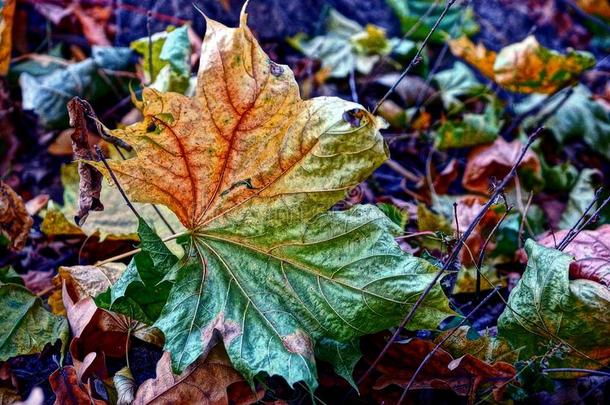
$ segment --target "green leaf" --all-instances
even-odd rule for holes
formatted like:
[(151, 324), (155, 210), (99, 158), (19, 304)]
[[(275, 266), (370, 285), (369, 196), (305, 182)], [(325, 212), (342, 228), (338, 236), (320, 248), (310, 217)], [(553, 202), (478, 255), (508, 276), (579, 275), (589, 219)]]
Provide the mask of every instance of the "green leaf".
[(162, 309), (166, 302), (172, 284), (164, 279), (178, 260), (166, 246), (155, 232), (148, 226), (144, 220), (140, 220), (138, 230), (141, 252), (136, 254), (115, 284), (105, 292), (96, 297), (96, 304), (102, 308), (123, 313), (144, 323), (151, 324), (157, 320)]
[[(178, 272), (167, 303), (155, 325), (166, 334), (166, 349), (173, 354), (175, 370), (180, 372), (210, 346), (214, 328), (222, 335), (228, 353), (235, 367), (250, 381), (260, 371), (284, 376), (290, 385), (303, 380), (313, 389), (317, 384), (314, 351), (321, 339), (328, 338), (341, 342), (352, 342), (356, 337), (375, 332), (397, 324), (413, 304), (421, 291), (433, 278), (437, 268), (422, 260), (411, 257), (402, 252), (390, 234), (400, 230), (375, 206), (358, 206), (348, 211), (324, 213), (288, 231), (270, 247), (258, 246), (254, 241), (247, 243), (222, 234), (208, 234), (194, 237), (187, 242), (187, 258)], [(434, 327), (451, 312), (441, 288), (437, 285), (409, 325), (410, 330)]]
[(595, 189), (593, 185), (596, 177), (600, 175), (599, 171), (594, 169), (583, 169), (580, 174), (569, 196), (568, 203), (561, 217), (559, 225), (561, 229), (569, 229), (577, 223), (581, 216), (583, 216), (588, 206), (595, 199)]
[(499, 118), (497, 109), (490, 103), (483, 114), (465, 113), (461, 122), (450, 120), (445, 121), (438, 130), (435, 142), (436, 147), (440, 150), (446, 150), (452, 148), (460, 148), (474, 146), (481, 144), (490, 143), (496, 139), (502, 124)]
[(15, 284), (0, 284), (0, 306), (3, 312), (0, 318), (0, 362), (16, 356), (37, 353), (41, 352), (46, 344), (52, 344), (60, 338), (65, 345), (68, 340), (68, 326), (65, 318), (53, 315), (44, 308), (42, 300), (22, 286)]
[[(168, 31), (154, 34), (151, 38), (152, 42), (152, 52), (149, 54), (149, 37), (144, 37), (132, 42), (129, 46), (143, 56), (143, 68), (146, 79), (150, 83), (150, 87), (160, 91), (172, 91), (183, 93), (186, 91), (189, 84), (191, 47), (188, 35), (188, 26), (185, 25), (179, 28), (168, 27)], [(152, 55), (152, 69), (153, 78), (150, 77), (150, 55)]]
[(23, 279), (15, 271), (11, 266), (7, 266), (0, 268), (0, 283), (9, 284), (9, 283), (21, 285), (24, 285)]
[(564, 357), (552, 356), (548, 359), (550, 367), (600, 368), (600, 364), (607, 364), (610, 360), (610, 355), (607, 349), (607, 339), (610, 333), (610, 289), (593, 281), (581, 279), (569, 280), (569, 266), (573, 259), (570, 255), (537, 244), (529, 239), (525, 246), (529, 258), (526, 270), (521, 279), (510, 295), (507, 307), (501, 315), (498, 321), (499, 336), (507, 340), (514, 349), (522, 348), (521, 355), (525, 358), (548, 355), (552, 349), (565, 351)]
[(396, 206), (396, 205), (389, 203), (378, 203), (377, 206), (388, 218), (402, 230), (405, 228), (409, 216), (407, 211)]
[(462, 62), (455, 62), (451, 68), (437, 73), (433, 77), (434, 82), (436, 83), (439, 89), (439, 93), (445, 109), (451, 113), (461, 109), (463, 104), (460, 98), (467, 95), (471, 96), (476, 94), (481, 93), (483, 87), (478, 81), (470, 68)]
[(358, 388), (353, 378), (352, 374), (355, 367), (362, 355), (357, 341), (343, 343), (330, 339), (321, 339), (318, 343), (315, 348), (316, 357), (321, 360), (326, 361), (332, 364), (336, 373), (350, 383), (350, 384), (357, 392)]
[[(386, 0), (386, 3), (392, 8), (394, 12), (400, 20), (401, 26), (403, 32), (412, 32), (410, 38), (418, 40), (423, 40), (427, 35), (443, 11), (445, 6), (445, 1), (425, 0)], [(471, 7), (461, 5), (456, 3), (450, 9), (447, 14), (441, 22), (438, 29), (431, 37), (431, 41), (439, 43), (444, 41), (450, 33), (453, 38), (463, 34), (470, 35), (475, 33), (480, 29), (474, 19), (474, 15)], [(413, 30), (416, 24), (417, 28)], [(432, 7), (431, 11), (428, 10)]]
[[(610, 160), (610, 116), (603, 106), (592, 98), (592, 93), (583, 85), (578, 84), (574, 89), (573, 93), (562, 106), (558, 108), (545, 124), (545, 128), (551, 130), (558, 141), (562, 144), (575, 139), (583, 139), (590, 147), (592, 151), (600, 154)], [(526, 121), (525, 125), (533, 125), (539, 118), (556, 109), (562, 97), (557, 97), (546, 105), (540, 112)], [(544, 95), (537, 94), (527, 98), (524, 102), (517, 105), (515, 110), (518, 114), (527, 110), (542, 99)]]

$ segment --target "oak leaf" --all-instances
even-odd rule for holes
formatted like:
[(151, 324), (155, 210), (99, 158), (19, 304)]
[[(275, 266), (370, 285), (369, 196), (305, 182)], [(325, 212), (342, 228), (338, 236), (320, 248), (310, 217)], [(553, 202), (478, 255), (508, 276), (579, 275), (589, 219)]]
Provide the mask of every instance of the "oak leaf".
[(33, 223), (32, 219), (27, 212), (23, 201), (19, 195), (9, 186), (0, 180), (0, 237), (7, 237), (9, 242), (9, 248), (12, 250), (19, 250), (24, 247), (31, 228)]
[[(155, 325), (165, 333), (165, 349), (171, 353), (174, 371), (180, 373), (211, 348), (214, 336), (222, 337), (231, 361), (250, 383), (258, 372), (283, 376), (291, 385), (301, 380), (313, 389), (317, 384), (314, 354), (336, 365), (343, 361), (327, 345), (352, 343), (358, 337), (397, 324), (434, 276), (435, 266), (404, 254), (391, 236), (401, 231), (375, 206), (357, 206), (347, 211), (327, 211), (387, 158), (387, 148), (378, 130), (382, 124), (361, 106), (332, 97), (321, 97), (305, 101), (300, 98), (297, 85), (289, 68), (270, 61), (246, 25), (246, 13), (242, 13), (239, 27), (232, 29), (208, 18), (195, 96), (191, 97), (144, 88), (141, 105), (143, 121), (112, 133), (133, 146), (136, 156), (125, 161), (107, 161), (127, 193), (134, 201), (164, 204), (174, 212), (189, 232), (181, 239), (186, 254), (169, 271), (166, 278), (174, 283)], [(452, 313), (441, 289), (436, 286), (409, 327), (417, 329), (436, 326), (440, 320)], [(137, 268), (141, 274), (152, 270), (150, 265)]]

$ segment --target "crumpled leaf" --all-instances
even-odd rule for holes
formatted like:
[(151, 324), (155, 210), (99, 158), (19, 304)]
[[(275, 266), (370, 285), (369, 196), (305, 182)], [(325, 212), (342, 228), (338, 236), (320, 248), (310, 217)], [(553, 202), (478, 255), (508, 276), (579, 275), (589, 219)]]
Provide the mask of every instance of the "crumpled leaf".
[(12, 25), (16, 4), (16, 0), (4, 0), (0, 5), (0, 76), (7, 75), (11, 59), (12, 39)]
[(117, 401), (117, 405), (131, 405), (135, 398), (135, 392), (137, 387), (136, 382), (129, 367), (122, 367), (113, 377), (113, 382), (116, 389), (118, 398)]
[(91, 166), (84, 163), (83, 160), (93, 160), (94, 156), (90, 148), (88, 137), (88, 132), (84, 109), (78, 98), (75, 97), (68, 102), (67, 106), (69, 117), (70, 125), (74, 130), (71, 135), (74, 160), (79, 161), (78, 166), (78, 171), (80, 180), (79, 187), (78, 210), (74, 220), (79, 226), (83, 224), (87, 217), (90, 211), (102, 211), (104, 207), (100, 200), (100, 194), (102, 186), (102, 175), (98, 170)]
[(9, 249), (14, 250), (20, 250), (25, 246), (33, 221), (29, 215), (21, 198), (9, 185), (0, 180), (0, 237), (4, 236), (9, 240)]
[(3, 314), (0, 318), (0, 362), (16, 356), (41, 352), (47, 344), (53, 344), (60, 338), (65, 345), (68, 338), (67, 323), (63, 317), (53, 315), (44, 308), (42, 300), (22, 286), (15, 284), (0, 284), (0, 307), (4, 309)]
[(497, 137), (502, 123), (499, 118), (497, 109), (491, 104), (486, 107), (484, 114), (464, 113), (461, 123), (453, 120), (447, 120), (438, 128), (435, 144), (436, 148), (440, 150), (446, 150), (452, 148), (460, 148), (473, 146), (493, 142)]
[[(411, 37), (417, 40), (421, 40), (426, 37), (444, 9), (445, 5), (444, 2), (433, 0), (386, 0), (386, 3), (393, 9), (400, 21), (403, 32), (412, 32)], [(444, 41), (449, 35), (453, 36), (462, 34), (471, 35), (478, 31), (479, 27), (474, 18), (474, 14), (471, 6), (463, 3), (456, 2), (449, 10), (446, 16), (439, 24), (439, 28), (431, 37), (431, 41), (440, 43)]]
[[(403, 254), (391, 235), (400, 230), (374, 206), (358, 206), (347, 211), (327, 211), (387, 158), (387, 149), (378, 131), (380, 123), (361, 106), (330, 97), (301, 101), (292, 71), (269, 60), (246, 25), (246, 13), (242, 13), (240, 27), (232, 30), (208, 18), (195, 97), (144, 89), (142, 105), (143, 121), (112, 133), (133, 146), (137, 156), (125, 161), (107, 161), (133, 201), (161, 203), (171, 208), (190, 232), (182, 240), (186, 253), (168, 277), (175, 281), (166, 304), (154, 325), (164, 332), (174, 368), (179, 373), (209, 349), (215, 334), (222, 338), (232, 363), (249, 382), (261, 371), (285, 377), (290, 385), (302, 380), (312, 388), (317, 385), (314, 347), (322, 338), (351, 343), (357, 337), (397, 324), (438, 270), (432, 264)], [(409, 328), (431, 327), (452, 312), (440, 287), (435, 287)]]
[[(50, 204), (45, 214), (41, 228), (46, 235), (85, 235), (89, 236), (97, 234), (102, 242), (105, 238), (118, 239), (137, 240), (138, 219), (128, 211), (125, 202), (118, 189), (107, 184), (103, 187), (99, 198), (106, 208), (102, 211), (91, 211), (85, 223), (79, 228), (72, 219), (75, 215), (78, 202), (79, 184), (79, 177), (76, 164), (68, 164), (61, 167), (61, 178), (64, 189), (63, 199), (65, 205), (60, 209), (54, 204)], [(167, 236), (171, 234), (165, 223), (150, 204), (135, 203), (134, 205), (139, 214), (148, 221), (160, 235)], [(159, 206), (158, 208), (176, 233), (183, 229), (173, 212), (163, 206)]]
[(152, 70), (153, 78), (150, 77), (149, 42), (149, 37), (141, 38), (131, 43), (130, 48), (143, 55), (142, 66), (143, 73), (147, 83), (150, 83), (150, 88), (162, 91), (172, 91), (184, 93), (189, 85), (191, 47), (188, 35), (188, 25), (177, 28), (170, 27), (167, 31), (154, 34), (151, 38), (152, 42)]
[[(474, 399), (477, 392), (482, 386), (490, 385), (494, 391), (495, 398), (500, 400), (504, 387), (515, 376), (515, 368), (510, 364), (500, 361), (489, 364), (470, 354), (455, 358), (443, 349), (438, 349), (424, 366), (416, 378), (411, 389), (452, 389), (456, 394)], [(393, 344), (375, 368), (382, 374), (374, 383), (373, 390), (381, 390), (393, 384), (403, 387), (407, 385), (414, 372), (426, 356), (435, 346), (435, 342), (419, 339), (413, 339), (405, 344)]]
[(449, 45), (451, 52), (456, 56), (463, 59), (470, 64), (474, 66), (486, 77), (493, 80), (495, 76), (493, 68), (496, 59), (497, 53), (489, 50), (481, 43), (474, 44), (467, 36), (464, 35), (458, 38), (450, 40)]
[(370, 73), (375, 63), (379, 60), (380, 56), (387, 55), (392, 51), (398, 54), (404, 55), (414, 48), (414, 44), (409, 40), (401, 41), (399, 45), (397, 38), (388, 39), (383, 28), (370, 24), (365, 27), (339, 13), (335, 9), (331, 9), (326, 20), (326, 34), (308, 39), (302, 33), (288, 40), (290, 44), (308, 57), (320, 59), (322, 63), (322, 68), (327, 69), (331, 77), (340, 78), (347, 77), (353, 70), (365, 74)]
[[(557, 141), (563, 144), (573, 139), (582, 140), (590, 146), (591, 150), (610, 159), (610, 115), (601, 104), (594, 99), (590, 90), (585, 86), (580, 84), (575, 86), (572, 94), (562, 105), (558, 107), (561, 97), (556, 98), (548, 103), (535, 115), (526, 120), (524, 125), (531, 125), (551, 111), (555, 111), (545, 123), (545, 128), (551, 130)], [(541, 101), (544, 95), (535, 94), (515, 106), (516, 113), (522, 113)]]
[(66, 60), (66, 66), (57, 67), (50, 72), (40, 75), (34, 75), (24, 71), (19, 77), (19, 83), (21, 88), (24, 110), (32, 110), (38, 115), (40, 124), (49, 128), (65, 128), (68, 122), (68, 117), (66, 107), (67, 103), (75, 96), (90, 99), (98, 97), (111, 90), (108, 84), (99, 77), (97, 69), (125, 70), (128, 66), (131, 53), (131, 49), (92, 46), (92, 57), (77, 63), (70, 64)]
[(522, 41), (503, 48), (497, 55), (494, 67), (495, 81), (502, 86), (511, 91), (525, 93), (551, 93), (574, 82), (582, 72), (595, 65), (595, 58), (589, 52), (569, 50), (565, 55), (553, 50), (542, 47), (534, 36), (529, 36)]
[(597, 369), (610, 362), (610, 350), (607, 344), (607, 338), (610, 333), (610, 289), (606, 286), (587, 279), (569, 280), (569, 269), (573, 258), (568, 254), (536, 244), (533, 240), (527, 240), (525, 247), (529, 260), (525, 272), (517, 285), (511, 292), (507, 307), (501, 315), (498, 321), (499, 336), (507, 340), (513, 348), (521, 348), (521, 357), (526, 358), (545, 355), (552, 349), (562, 348), (563, 356), (548, 356), (549, 367), (568, 367)]
[[(496, 181), (501, 181), (510, 170), (517, 160), (523, 146), (521, 142), (517, 140), (509, 142), (500, 137), (492, 145), (479, 146), (472, 149), (468, 155), (468, 159), (464, 173), (462, 183), (464, 187), (469, 190), (485, 194), (489, 194), (493, 186), (491, 182), (495, 178)], [(541, 170), (540, 161), (534, 152), (528, 149), (519, 167), (519, 171), (530, 171), (538, 174)]]
[[(173, 375), (171, 361), (169, 353), (165, 352), (157, 364), (156, 377), (145, 381), (137, 390), (134, 405), (142, 405), (154, 403), (188, 403), (225, 404), (229, 403), (229, 397), (226, 390), (232, 385), (245, 384), (244, 380), (232, 366), (223, 348), (220, 344), (210, 352), (205, 359), (200, 359), (189, 367), (180, 375)], [(249, 392), (251, 396), (237, 398), (239, 402), (244, 404), (256, 402), (261, 396), (249, 390), (240, 390), (241, 394)]]
[(79, 381), (74, 366), (65, 366), (56, 370), (50, 375), (49, 380), (52, 389), (56, 397), (55, 404), (78, 405), (88, 404), (97, 405), (107, 405), (105, 401), (97, 399), (92, 396), (92, 391), (90, 386)]
[[(601, 174), (598, 170), (586, 168), (580, 171), (578, 178), (574, 186), (570, 192), (566, 208), (562, 214), (559, 225), (563, 229), (569, 229), (577, 223), (582, 216), (589, 217), (591, 213), (585, 216), (585, 212), (590, 203), (595, 199), (595, 189), (594, 185), (596, 181), (595, 179)], [(595, 211), (595, 205), (593, 209)]]
[[(570, 265), (569, 269), (570, 279), (587, 279), (604, 285), (610, 288), (610, 247), (608, 241), (610, 237), (610, 225), (606, 224), (601, 226), (595, 230), (582, 230), (576, 237), (563, 251), (570, 254), (576, 259)], [(558, 242), (564, 238), (569, 230), (561, 230), (551, 234), (545, 236), (537, 241), (540, 245), (551, 248), (555, 248), (555, 242)]]

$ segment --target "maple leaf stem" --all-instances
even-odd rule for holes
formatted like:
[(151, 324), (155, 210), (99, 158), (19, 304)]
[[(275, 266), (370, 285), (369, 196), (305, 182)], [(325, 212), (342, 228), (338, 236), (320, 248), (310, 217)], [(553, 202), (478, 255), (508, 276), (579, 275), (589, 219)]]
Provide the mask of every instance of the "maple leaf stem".
[(447, 0), (446, 4), (444, 9), (429, 32), (406, 68), (401, 74), (396, 81), (379, 101), (373, 109), (372, 114), (375, 115), (381, 105), (395, 90), (401, 81), (405, 78), (412, 68), (421, 62), (421, 54), (423, 50), (426, 46), (431, 37), (447, 14), (452, 5), (457, 1), (455, 0)]
[(442, 345), (453, 336), (453, 335), (459, 328), (465, 324), (467, 320), (487, 302), (499, 289), (499, 287), (495, 287), (490, 293), (465, 316), (462, 319), (455, 327), (440, 340), (421, 362), (411, 377), (407, 385), (404, 389), (399, 400), (398, 399), (397, 405), (401, 404), (404, 400), (409, 390), (412, 386), (416, 378), (427, 363)]
[(407, 169), (393, 159), (389, 159), (384, 162), (389, 168), (390, 168), (407, 179), (414, 182), (418, 182), (420, 179), (420, 177), (416, 175), (412, 172)]
[(95, 145), (95, 150), (99, 159), (102, 161), (105, 167), (108, 171), (117, 188), (124, 199), (127, 205), (138, 219), (138, 220), (142, 220), (142, 218), (137, 211), (127, 196), (107, 161), (98, 145)]
[[(120, 260), (134, 255), (141, 251), (140, 247), (127, 252), (117, 255), (96, 263), (95, 266), (102, 266), (106, 264)], [(190, 234), (189, 230), (184, 232), (176, 233), (167, 237), (162, 239), (163, 242), (167, 242), (178, 238), (185, 235)]]
[(497, 187), (486, 203), (481, 209), (464, 233), (461, 236), (451, 254), (419, 297), (408, 313), (398, 326), (393, 334), (377, 357), (371, 364), (357, 382), (358, 385), (366, 378), (375, 367), (393, 343), (400, 332), (412, 319), (416, 311), (431, 291), (441, 277), (454, 263), (465, 242), (472, 233), (481, 220), (516, 174), (517, 169), (534, 141), (537, 139), (544, 128), (539, 127), (530, 135), (527, 144), (523, 147), (519, 156), (508, 173)]

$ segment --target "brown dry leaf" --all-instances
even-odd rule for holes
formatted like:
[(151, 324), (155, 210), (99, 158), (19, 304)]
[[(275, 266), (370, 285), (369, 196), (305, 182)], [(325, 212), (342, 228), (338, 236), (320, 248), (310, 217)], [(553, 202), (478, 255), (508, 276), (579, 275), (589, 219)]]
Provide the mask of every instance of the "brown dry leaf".
[(0, 13), (1, 11), (0, 20), (0, 76), (5, 76), (8, 72), (11, 58), (12, 40), (12, 27), (14, 14), (17, 1), (15, 0), (4, 0), (0, 6)]
[[(134, 405), (157, 404), (172, 404), (195, 403), (210, 405), (229, 404), (229, 398), (227, 391), (228, 387), (234, 384), (245, 384), (243, 378), (232, 366), (222, 345), (217, 345), (209, 354), (205, 360), (201, 359), (192, 365), (179, 376), (173, 375), (169, 353), (165, 352), (157, 364), (156, 373), (156, 378), (147, 380), (140, 386), (136, 394)], [(243, 404), (256, 402), (262, 398), (262, 393), (255, 393), (250, 390), (246, 391), (239, 389), (240, 397), (235, 399)]]
[[(411, 389), (449, 389), (461, 396), (467, 396), (473, 401), (478, 389), (485, 385), (490, 385), (494, 391), (495, 398), (499, 400), (502, 395), (503, 388), (515, 375), (515, 368), (510, 364), (500, 361), (489, 364), (472, 355), (467, 354), (455, 359), (443, 349), (438, 349), (424, 366), (418, 375)], [(413, 339), (409, 343), (392, 345), (384, 357), (378, 364), (376, 368), (381, 374), (374, 383), (373, 390), (381, 390), (393, 384), (403, 387), (407, 385), (413, 374), (422, 361), (435, 346), (434, 342), (420, 339)]]
[[(468, 159), (462, 181), (463, 186), (468, 190), (485, 194), (490, 194), (493, 186), (492, 181), (501, 181), (510, 170), (516, 161), (524, 144), (517, 140), (510, 142), (506, 142), (503, 138), (499, 137), (494, 143), (473, 148), (468, 155)], [(541, 168), (540, 161), (534, 152), (528, 149), (519, 167), (520, 170), (530, 170), (540, 174)]]
[(494, 65), (496, 58), (496, 52), (488, 50), (485, 47), (482, 43), (477, 43), (476, 45), (465, 35), (457, 39), (453, 39), (449, 41), (449, 47), (454, 55), (463, 59), (470, 64), (476, 67), (483, 75), (492, 80), (494, 80)]
[(83, 34), (88, 41), (90, 45), (112, 46), (112, 44), (106, 34), (106, 27), (113, 13), (111, 6), (96, 6), (84, 9), (76, 1), (70, 7), (74, 15), (78, 20), (82, 28)]
[(2, 151), (0, 151), (0, 173), (7, 173), (17, 150), (18, 144), (13, 117), (14, 106), (9, 89), (8, 81), (0, 77), (0, 143), (2, 146)]
[[(502, 361), (512, 364), (518, 360), (518, 351), (512, 349), (507, 342), (499, 338), (490, 336), (486, 332), (476, 340), (472, 340), (468, 338), (469, 326), (461, 326), (445, 341), (445, 343), (441, 346), (455, 358), (469, 354), (485, 362), (490, 363)], [(452, 331), (446, 331), (440, 335), (435, 339), (435, 343), (437, 343)]]
[(50, 375), (49, 380), (52, 389), (56, 396), (55, 405), (106, 405), (105, 401), (93, 398), (89, 384), (84, 384), (79, 381), (77, 374), (73, 366), (65, 366), (55, 371)]
[[(463, 249), (460, 253), (461, 263), (466, 266), (475, 264), (485, 240), (487, 236), (486, 230), (492, 227), (499, 221), (500, 217), (494, 210), (487, 210), (479, 223), (466, 241), (466, 245), (469, 249)], [(466, 195), (457, 199), (457, 220), (460, 232), (464, 232), (468, 228), (487, 201), (487, 199), (479, 196), (471, 195)], [(489, 243), (486, 250), (492, 250), (495, 245)], [(457, 230), (454, 220), (451, 225)]]
[(553, 50), (542, 47), (534, 36), (529, 36), (522, 41), (503, 48), (497, 55), (494, 66), (495, 82), (511, 91), (525, 93), (552, 93), (576, 81), (581, 73), (595, 65), (595, 58), (588, 52), (569, 50), (565, 55)]
[(16, 251), (22, 249), (25, 245), (28, 235), (33, 223), (32, 219), (28, 214), (22, 199), (13, 189), (4, 182), (0, 181), (0, 236), (4, 236), (8, 238), (9, 242), (9, 248)]
[(609, 19), (610, 19), (610, 2), (607, 0), (577, 0), (576, 2), (581, 9), (586, 12), (592, 14)]
[(53, 275), (53, 271), (42, 271), (30, 270), (26, 273), (21, 275), (23, 281), (26, 288), (35, 294), (39, 294), (45, 291), (49, 291), (53, 285), (52, 281)]
[(71, 135), (74, 154), (74, 159), (79, 161), (78, 168), (78, 172), (80, 177), (79, 190), (79, 208), (74, 220), (79, 226), (83, 224), (88, 215), (89, 211), (102, 211), (104, 207), (100, 200), (100, 196), (102, 185), (102, 174), (92, 166), (84, 163), (83, 160), (95, 160), (88, 141), (88, 134), (85, 115), (85, 106), (82, 101), (77, 96), (69, 101), (67, 106), (70, 120), (70, 124), (74, 129)]
[(45, 194), (41, 194), (29, 200), (25, 205), (26, 211), (30, 216), (34, 216), (44, 208), (45, 208), (49, 200), (49, 195)]
[[(591, 280), (604, 285), (610, 288), (610, 224), (605, 224), (595, 230), (587, 230), (581, 231), (578, 235), (563, 251), (572, 255), (576, 259), (570, 264), (569, 273), (571, 279), (584, 279)], [(555, 241), (559, 242), (568, 233), (567, 229), (557, 232), (545, 236), (537, 242), (545, 247), (555, 248)]]

